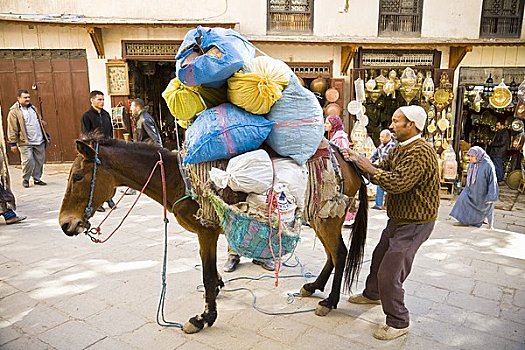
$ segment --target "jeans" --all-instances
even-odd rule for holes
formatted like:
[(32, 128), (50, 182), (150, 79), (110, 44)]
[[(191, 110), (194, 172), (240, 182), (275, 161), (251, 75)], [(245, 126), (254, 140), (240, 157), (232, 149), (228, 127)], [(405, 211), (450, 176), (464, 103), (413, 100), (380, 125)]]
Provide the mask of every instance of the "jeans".
[(499, 182), (503, 181), (504, 174), (503, 165), (503, 158), (499, 157), (490, 157), (492, 160), (495, 168), (497, 180), (497, 182)]
[(380, 186), (376, 186), (376, 193), (375, 206), (378, 207), (382, 207), (383, 205), (384, 199), (384, 195), (385, 191)]

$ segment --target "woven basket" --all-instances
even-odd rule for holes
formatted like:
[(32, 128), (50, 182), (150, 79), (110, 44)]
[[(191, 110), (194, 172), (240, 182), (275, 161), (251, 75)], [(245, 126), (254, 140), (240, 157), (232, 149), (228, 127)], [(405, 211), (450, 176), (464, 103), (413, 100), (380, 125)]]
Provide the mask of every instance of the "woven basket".
[[(239, 255), (249, 258), (256, 259), (273, 259), (269, 244), (270, 227), (267, 221), (263, 221), (248, 215), (242, 212), (235, 207), (227, 204), (219, 197), (212, 194), (209, 198), (219, 218), (219, 223), (225, 234), (230, 247), (234, 249)], [(281, 257), (294, 251), (300, 238), (300, 229), (293, 232), (281, 223), (281, 236), (282, 242)], [(278, 230), (278, 224), (276, 220), (273, 224), (271, 232), (272, 236), (272, 246), (275, 256), (278, 257), (280, 249)]]

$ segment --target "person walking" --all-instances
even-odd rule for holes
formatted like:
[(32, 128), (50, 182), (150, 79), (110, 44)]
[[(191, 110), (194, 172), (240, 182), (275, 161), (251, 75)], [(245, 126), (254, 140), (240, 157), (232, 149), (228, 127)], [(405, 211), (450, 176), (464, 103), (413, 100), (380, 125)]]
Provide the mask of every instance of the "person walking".
[[(113, 138), (113, 127), (111, 117), (107, 111), (103, 109), (104, 105), (104, 95), (102, 91), (94, 90), (89, 94), (91, 106), (81, 117), (81, 130), (82, 134), (86, 135), (90, 133), (97, 132), (101, 133), (104, 138)], [(106, 202), (110, 208), (114, 208), (116, 203), (111, 199)], [(103, 213), (105, 210), (102, 205), (96, 210)]]
[(135, 98), (131, 103), (130, 109), (134, 118), (136, 118), (135, 141), (139, 142), (143, 142), (156, 145), (160, 147), (163, 147), (161, 136), (156, 123), (154, 119), (144, 108), (145, 105), (143, 100), (139, 98)]
[(438, 157), (433, 147), (422, 138), (421, 134), (425, 126), (427, 116), (425, 110), (418, 106), (405, 106), (394, 111), (390, 128), (394, 131), (398, 144), (386, 158), (375, 167), (368, 159), (349, 149), (343, 151), (345, 159), (355, 162), (359, 168), (371, 175), (372, 182), (384, 188), (388, 194), (387, 199), (387, 210), (388, 222), (373, 253), (370, 269), (363, 293), (349, 297), (349, 302), (359, 304), (381, 304), (386, 317), (386, 324), (379, 327), (372, 336), (381, 340), (391, 340), (408, 333), (409, 321), (409, 312), (405, 305), (403, 284), (411, 270), (415, 255), (422, 243), (428, 239), (434, 227), (438, 212), (440, 181), (438, 167)]
[(17, 101), (10, 107), (7, 119), (8, 124), (7, 129), (8, 143), (12, 152), (15, 153), (20, 152), (22, 167), (22, 184), (25, 189), (30, 187), (29, 179), (33, 176), (34, 184), (42, 186), (47, 184), (42, 180), (43, 168), (45, 161), (45, 150), (49, 140), (45, 128), (46, 122), (42, 120), (35, 107), (31, 103), (29, 91), (20, 88), (17, 93)]
[(467, 153), (469, 160), (469, 165), (467, 173), (466, 185), (460, 194), (450, 213), (451, 216), (458, 220), (458, 225), (481, 227), (486, 219), (490, 230), (493, 226), (494, 208), (499, 195), (497, 183), (495, 167), (491, 160), (484, 150), (480, 147), (474, 145)]
[[(380, 133), (379, 139), (381, 144), (377, 147), (370, 159), (372, 163), (380, 162), (384, 160), (396, 145), (396, 141), (392, 137), (392, 133), (387, 129), (383, 129)], [(384, 204), (383, 206), (384, 198), (384, 190), (381, 186), (377, 185), (376, 188), (376, 195), (375, 204), (371, 209), (384, 210)]]
[(15, 211), (16, 209), (16, 200), (10, 188), (10, 179), (5, 150), (4, 135), (2, 124), (1, 111), (0, 112), (0, 216), (3, 216), (6, 224), (8, 225), (18, 223), (26, 219), (26, 216), (18, 216)]
[(494, 165), (498, 184), (502, 182), (504, 177), (503, 160), (506, 155), (506, 152), (509, 145), (510, 141), (509, 135), (502, 122), (498, 121), (496, 123), (496, 133), (490, 145), (490, 150), (489, 154), (492, 161)]

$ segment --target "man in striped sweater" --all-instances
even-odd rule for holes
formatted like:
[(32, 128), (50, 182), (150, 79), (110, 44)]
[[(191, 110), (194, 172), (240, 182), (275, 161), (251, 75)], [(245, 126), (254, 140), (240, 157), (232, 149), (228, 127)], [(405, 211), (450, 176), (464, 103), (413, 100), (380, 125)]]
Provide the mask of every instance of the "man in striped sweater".
[(389, 220), (373, 253), (370, 270), (363, 293), (350, 297), (349, 302), (360, 304), (381, 304), (386, 317), (386, 324), (379, 327), (374, 334), (375, 339), (390, 340), (407, 334), (409, 325), (409, 313), (404, 303), (404, 294), (403, 283), (410, 272), (415, 255), (421, 244), (428, 239), (434, 227), (439, 207), (439, 178), (437, 153), (420, 135), (425, 126), (427, 116), (423, 108), (416, 106), (405, 106), (395, 111), (390, 128), (394, 131), (398, 144), (386, 159), (375, 166), (367, 159), (350, 150), (343, 150), (346, 159), (354, 162), (365, 172), (371, 175), (372, 182), (385, 189), (390, 194), (387, 198), (387, 213)]

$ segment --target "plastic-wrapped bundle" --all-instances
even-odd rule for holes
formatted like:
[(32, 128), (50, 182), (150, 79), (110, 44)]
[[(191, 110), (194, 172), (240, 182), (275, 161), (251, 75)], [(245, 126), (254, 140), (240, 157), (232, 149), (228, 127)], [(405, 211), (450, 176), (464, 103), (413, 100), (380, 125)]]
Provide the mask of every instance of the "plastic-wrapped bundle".
[(228, 100), (232, 103), (254, 114), (264, 114), (268, 113), (275, 102), (282, 97), (282, 91), (288, 83), (291, 75), (293, 74), (290, 68), (283, 62), (267, 56), (259, 56), (245, 63), (243, 70), (236, 73), (228, 80)]
[(225, 102), (226, 102), (226, 88), (213, 88), (201, 86), (188, 86), (183, 84), (178, 78), (174, 78), (170, 82), (162, 94), (171, 113), (178, 121), (188, 121), (194, 118), (199, 113), (203, 111), (207, 108), (213, 107)]
[(231, 75), (241, 69), (246, 61), (255, 57), (255, 50), (254, 46), (238, 33), (231, 29), (217, 28), (211, 28), (199, 26), (187, 33), (176, 55), (176, 61), (177, 77), (185, 84), (190, 86), (203, 85), (214, 87), (221, 87)]
[(186, 131), (186, 141), (187, 153), (184, 159), (184, 164), (194, 164), (209, 161), (223, 159), (229, 159), (240, 154), (257, 149), (266, 139), (272, 128), (273, 122), (269, 121), (262, 117), (254, 115), (231, 104), (227, 103), (203, 111)]
[(280, 155), (294, 159), (299, 165), (303, 165), (316, 151), (320, 143), (324, 133), (324, 128), (323, 111), (317, 99), (313, 93), (301, 86), (296, 76), (292, 75), (289, 84), (283, 92), (283, 96), (275, 103), (267, 116), (267, 119), (276, 123), (266, 141), (270, 147)]

